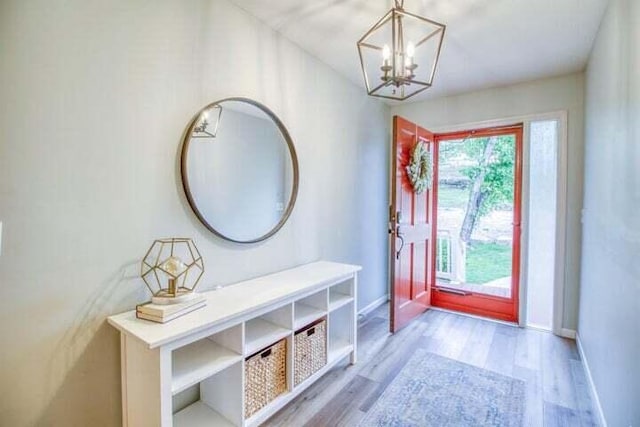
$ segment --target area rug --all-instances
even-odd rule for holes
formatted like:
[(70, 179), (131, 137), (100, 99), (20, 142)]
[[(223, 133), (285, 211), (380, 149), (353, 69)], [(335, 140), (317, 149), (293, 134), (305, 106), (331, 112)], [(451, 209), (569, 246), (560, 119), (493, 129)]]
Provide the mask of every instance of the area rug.
[(389, 427), (465, 427), (469, 426), (520, 427), (523, 421), (525, 390), (525, 382), (418, 349), (368, 412), (359, 426), (364, 427), (384, 426)]

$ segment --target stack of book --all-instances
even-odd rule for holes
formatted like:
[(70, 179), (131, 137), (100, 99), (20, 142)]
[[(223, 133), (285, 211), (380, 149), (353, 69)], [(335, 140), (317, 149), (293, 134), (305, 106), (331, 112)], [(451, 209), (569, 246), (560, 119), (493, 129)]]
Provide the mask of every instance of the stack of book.
[(148, 320), (160, 323), (165, 323), (179, 317), (205, 306), (206, 304), (206, 299), (203, 295), (194, 294), (193, 297), (186, 301), (180, 303), (163, 305), (151, 303), (152, 302), (141, 304), (136, 307), (136, 317), (142, 319)]

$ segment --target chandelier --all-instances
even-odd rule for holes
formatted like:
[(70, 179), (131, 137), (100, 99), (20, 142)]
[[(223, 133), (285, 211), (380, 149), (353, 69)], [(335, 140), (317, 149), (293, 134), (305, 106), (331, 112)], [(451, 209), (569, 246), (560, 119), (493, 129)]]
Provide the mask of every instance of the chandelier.
[(426, 18), (405, 11), (403, 7), (404, 0), (395, 0), (395, 6), (384, 15), (357, 43), (365, 83), (369, 95), (379, 97), (398, 100), (404, 100), (431, 87), (439, 56), (446, 26)]
[[(202, 113), (198, 119), (198, 123), (194, 126), (191, 137), (194, 138), (216, 138), (222, 114), (222, 106), (218, 105), (213, 106), (205, 109)], [(214, 115), (215, 123), (210, 127), (209, 119), (209, 115), (211, 111)]]

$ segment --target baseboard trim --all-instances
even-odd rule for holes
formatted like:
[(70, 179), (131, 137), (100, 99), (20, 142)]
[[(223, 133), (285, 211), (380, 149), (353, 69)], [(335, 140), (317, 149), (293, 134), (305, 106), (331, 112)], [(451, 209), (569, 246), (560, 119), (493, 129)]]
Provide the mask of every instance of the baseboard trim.
[(532, 323), (528, 323), (525, 325), (521, 325), (521, 327), (525, 327), (525, 328), (542, 332), (552, 332), (551, 329)]
[(383, 295), (383, 296), (376, 300), (371, 303), (365, 307), (361, 309), (358, 313), (359, 316), (364, 316), (375, 310), (375, 309), (389, 301), (389, 295)]
[(595, 384), (592, 377), (591, 372), (586, 355), (582, 346), (579, 334), (576, 333), (576, 338), (577, 346), (584, 368), (589, 386), (590, 393), (593, 400), (596, 408), (597, 416), (602, 427), (608, 427), (602, 408)]
[(561, 328), (558, 335), (562, 337), (563, 337), (576, 340), (577, 332), (574, 330), (573, 329)]

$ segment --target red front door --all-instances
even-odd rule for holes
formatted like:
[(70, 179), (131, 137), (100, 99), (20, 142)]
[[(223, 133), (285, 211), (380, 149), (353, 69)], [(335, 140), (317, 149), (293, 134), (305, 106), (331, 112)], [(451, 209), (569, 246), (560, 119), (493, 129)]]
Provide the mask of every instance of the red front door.
[(389, 232), (390, 238), (391, 320), (390, 326), (391, 332), (397, 331), (429, 307), (431, 298), (430, 285), (433, 281), (433, 249), (432, 245), (433, 191), (429, 189), (421, 194), (416, 194), (408, 177), (406, 168), (410, 161), (412, 151), (418, 142), (425, 143), (430, 155), (433, 156), (434, 139), (432, 133), (405, 119), (395, 116), (393, 122), (392, 156), (390, 182), (391, 191)]

